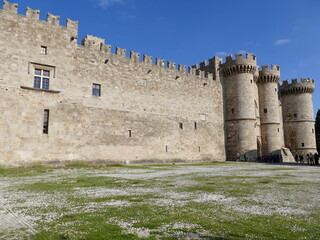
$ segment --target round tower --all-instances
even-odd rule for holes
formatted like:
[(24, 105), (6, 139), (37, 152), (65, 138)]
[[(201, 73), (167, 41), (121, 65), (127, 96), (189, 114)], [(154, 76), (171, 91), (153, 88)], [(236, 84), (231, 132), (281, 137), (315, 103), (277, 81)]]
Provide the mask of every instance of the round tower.
[(301, 79), (300, 83), (297, 79), (292, 79), (292, 83), (288, 83), (288, 81), (284, 81), (280, 87), (281, 93), (283, 114), (285, 146), (291, 149), (293, 155), (305, 155), (308, 153), (315, 153), (316, 151), (315, 131), (314, 126), (314, 116), (313, 109), (312, 94), (314, 91), (314, 79)]
[(251, 161), (256, 160), (258, 151), (257, 136), (258, 131), (257, 116), (259, 113), (257, 80), (257, 73), (256, 56), (252, 54), (247, 54), (245, 59), (242, 54), (236, 54), (236, 58), (234, 60), (232, 56), (227, 57), (225, 63), (221, 65), (222, 69), (223, 81), (222, 81), (224, 93), (224, 108), (226, 132), (226, 150), (227, 160), (238, 160)]
[(280, 67), (275, 65), (271, 65), (271, 67), (267, 66), (263, 66), (259, 72), (258, 84), (259, 94), (260, 115), (261, 129), (262, 154), (275, 153), (279, 154), (283, 145), (283, 130), (281, 124), (281, 114), (280, 105), (278, 91), (278, 85), (280, 78)]

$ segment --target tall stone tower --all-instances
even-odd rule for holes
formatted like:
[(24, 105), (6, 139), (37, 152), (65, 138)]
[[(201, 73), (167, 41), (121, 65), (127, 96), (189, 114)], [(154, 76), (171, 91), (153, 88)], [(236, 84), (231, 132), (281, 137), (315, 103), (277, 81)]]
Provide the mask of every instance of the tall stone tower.
[(280, 67), (272, 64), (270, 69), (268, 65), (264, 65), (259, 72), (258, 84), (259, 94), (259, 99), (261, 122), (261, 132), (262, 150), (262, 154), (275, 153), (279, 153), (279, 152), (283, 146), (283, 131), (281, 123), (282, 120), (280, 106), (278, 90), (278, 85), (280, 78)]
[(226, 62), (221, 65), (222, 69), (223, 81), (222, 81), (224, 92), (224, 109), (226, 133), (226, 150), (227, 160), (235, 160), (239, 158), (250, 161), (251, 160), (256, 160), (258, 152), (257, 142), (260, 130), (257, 120), (259, 114), (257, 78), (257, 73), (256, 56), (252, 54), (247, 54), (245, 59), (242, 54), (236, 54), (236, 58), (234, 59), (230, 56), (226, 58)]
[(312, 152), (312, 153), (316, 152), (315, 132), (314, 125), (314, 116), (313, 109), (312, 94), (314, 91), (314, 79), (301, 79), (300, 83), (297, 79), (292, 79), (292, 83), (288, 83), (288, 81), (284, 81), (282, 85), (280, 86), (282, 98), (283, 118), (284, 126), (285, 146), (291, 149), (293, 155), (300, 154), (305, 155), (308, 153)]

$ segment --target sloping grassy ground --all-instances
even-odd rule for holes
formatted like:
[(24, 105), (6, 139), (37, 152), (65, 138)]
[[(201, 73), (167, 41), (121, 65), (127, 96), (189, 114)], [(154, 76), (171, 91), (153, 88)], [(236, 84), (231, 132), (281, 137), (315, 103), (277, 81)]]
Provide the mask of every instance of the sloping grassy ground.
[(95, 240), (102, 239), (246, 239), (319, 239), (320, 233), (320, 168), (307, 166), (273, 165), (250, 163), (212, 163), (208, 164), (184, 165), (156, 165), (100, 167), (90, 167), (83, 165), (74, 165), (59, 169), (38, 167), (13, 169), (0, 169), (0, 239), (71, 239)]

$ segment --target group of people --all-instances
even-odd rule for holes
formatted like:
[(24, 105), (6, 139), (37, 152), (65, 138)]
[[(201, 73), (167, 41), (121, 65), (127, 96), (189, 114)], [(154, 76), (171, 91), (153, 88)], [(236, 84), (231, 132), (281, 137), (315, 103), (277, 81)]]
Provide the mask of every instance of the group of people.
[(273, 163), (277, 163), (282, 162), (282, 155), (280, 154), (266, 154), (264, 155), (258, 156), (257, 160), (258, 162)]
[(298, 163), (304, 163), (306, 161), (308, 165), (319, 165), (319, 154), (317, 153), (314, 154), (310, 153), (309, 155), (308, 153), (304, 159), (304, 156), (300, 154), (301, 155), (296, 154), (295, 157), (295, 161)]
[[(307, 164), (312, 166), (315, 165), (319, 165), (319, 154), (317, 153), (309, 153), (305, 155), (305, 156), (301, 154), (296, 154), (294, 158), (295, 158), (296, 163), (307, 163)], [(283, 162), (283, 158), (281, 154), (266, 154), (258, 156), (257, 160), (258, 162), (269, 163), (281, 163)], [(241, 155), (241, 156), (237, 158), (237, 161), (244, 161), (246, 162), (248, 160), (246, 154), (245, 155)]]

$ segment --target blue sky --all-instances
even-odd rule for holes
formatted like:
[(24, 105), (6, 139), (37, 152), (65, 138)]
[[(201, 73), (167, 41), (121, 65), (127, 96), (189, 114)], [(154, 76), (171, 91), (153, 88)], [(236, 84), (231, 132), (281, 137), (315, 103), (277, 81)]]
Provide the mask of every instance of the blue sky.
[(216, 56), (223, 57), (241, 52), (249, 52), (257, 55), (259, 65), (275, 64), (281, 66), (281, 80), (306, 77), (314, 78), (316, 82), (316, 90), (313, 97), (315, 111), (320, 108), (320, 0), (198, 0), (56, 0), (52, 1), (36, 0), (13, 0), (9, 1), (19, 3), (19, 13), (24, 14), (26, 6), (41, 10), (41, 19), (45, 19), (47, 12), (61, 16), (61, 23), (65, 24), (66, 17), (79, 21), (79, 36), (80, 40), (87, 34), (105, 38), (107, 43), (112, 45), (114, 50), (116, 46), (123, 48), (189, 66)]

